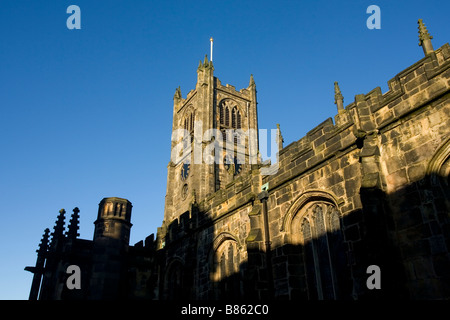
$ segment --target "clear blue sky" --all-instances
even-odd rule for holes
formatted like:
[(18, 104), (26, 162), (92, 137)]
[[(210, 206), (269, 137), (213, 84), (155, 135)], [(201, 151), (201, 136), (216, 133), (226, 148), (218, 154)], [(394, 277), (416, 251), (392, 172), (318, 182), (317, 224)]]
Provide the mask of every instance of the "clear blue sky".
[[(131, 244), (155, 232), (163, 219), (167, 164), (169, 160), (174, 88), (181, 86), (183, 97), (195, 87), (197, 62), (209, 51), (209, 37), (214, 37), (214, 58), (215, 74), (224, 84), (229, 83), (239, 89), (248, 86), (250, 74), (254, 74), (258, 92), (259, 128), (272, 129), (280, 122), (286, 145), (299, 139), (315, 126), (335, 114), (333, 82), (338, 80), (347, 106), (357, 94), (366, 93), (378, 86), (387, 92), (387, 81), (424, 56), (418, 44), (417, 19), (422, 17), (433, 38), (433, 46), (437, 48), (450, 41), (449, 1), (244, 1), (169, 1), (1, 0), (0, 5), (0, 105), (1, 111), (0, 142), (0, 198), (1, 208), (0, 251), (0, 299), (28, 299), (32, 276), (22, 268), (35, 263), (37, 247), (45, 228), (53, 228), (59, 209), (66, 208), (68, 221), (75, 205), (81, 209), (80, 238), (92, 239), (98, 204), (103, 197), (117, 196), (129, 199), (133, 204)], [(381, 10), (381, 30), (369, 30), (366, 26), (367, 6), (377, 4)], [(68, 30), (66, 9), (73, 3), (81, 8), (81, 30)]]

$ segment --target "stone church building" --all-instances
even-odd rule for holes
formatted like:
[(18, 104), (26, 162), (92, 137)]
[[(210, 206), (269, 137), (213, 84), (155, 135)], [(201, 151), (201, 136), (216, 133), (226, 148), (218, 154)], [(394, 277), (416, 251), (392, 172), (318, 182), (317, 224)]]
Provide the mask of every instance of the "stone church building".
[[(61, 209), (52, 233), (47, 228), (39, 246), (35, 266), (24, 268), (34, 273), (29, 299), (141, 299), (164, 300), (180, 299), (209, 300), (224, 299), (247, 300), (414, 299), (450, 299), (450, 47), (448, 43), (435, 50), (423, 21), (419, 20), (419, 42), (425, 56), (388, 81), (389, 90), (383, 94), (379, 86), (368, 93), (355, 96), (354, 101), (345, 106), (338, 84), (334, 83), (337, 114), (321, 123), (299, 140), (284, 147), (279, 126), (277, 163), (263, 161), (253, 147), (258, 145), (258, 135), (241, 140), (227, 132), (258, 132), (257, 91), (252, 75), (248, 87), (237, 91), (232, 85), (224, 85), (214, 75), (213, 63), (206, 58), (198, 66), (196, 87), (183, 98), (179, 88), (175, 91), (172, 129), (187, 132), (183, 140), (172, 139), (172, 156), (167, 168), (167, 188), (163, 223), (156, 233), (133, 245), (129, 245), (132, 205), (130, 201), (120, 198), (105, 198), (100, 202), (93, 240), (78, 239), (79, 208), (75, 208), (65, 229), (65, 211)], [(205, 156), (208, 147), (230, 142), (242, 146), (229, 153), (216, 148), (211, 154), (215, 160), (208, 164), (204, 158), (200, 163), (193, 160), (196, 151)], [(81, 282), (78, 289), (68, 286), (70, 264), (79, 267)], [(190, 146), (194, 151), (186, 155), (182, 151)], [(210, 137), (205, 131), (216, 129)]]

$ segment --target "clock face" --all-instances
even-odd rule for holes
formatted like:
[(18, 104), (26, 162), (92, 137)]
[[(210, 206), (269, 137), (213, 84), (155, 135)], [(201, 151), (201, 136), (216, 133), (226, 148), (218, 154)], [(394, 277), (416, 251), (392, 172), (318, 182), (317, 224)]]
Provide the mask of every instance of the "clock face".
[(237, 175), (241, 172), (242, 168), (242, 164), (237, 162), (237, 157), (235, 156), (226, 155), (224, 158), (224, 163), (225, 169), (229, 172), (235, 174), (233, 175)]
[(190, 164), (186, 163), (183, 163), (181, 169), (181, 178), (183, 181), (188, 177), (190, 169)]
[(242, 164), (236, 162), (238, 161), (235, 159), (235, 175), (237, 175), (241, 172), (242, 168)]

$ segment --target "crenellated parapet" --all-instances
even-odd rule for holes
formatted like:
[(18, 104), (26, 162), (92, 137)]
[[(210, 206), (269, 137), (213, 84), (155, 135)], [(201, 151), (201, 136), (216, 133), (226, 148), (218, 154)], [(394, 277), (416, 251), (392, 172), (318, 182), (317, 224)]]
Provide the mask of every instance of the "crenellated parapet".
[[(336, 82), (335, 84), (336, 102), (338, 106), (338, 113), (335, 117), (335, 123), (329, 118), (311, 130), (302, 138), (292, 143), (279, 152), (279, 169), (277, 175), (264, 177), (264, 182), (270, 181), (271, 188), (277, 186), (290, 179), (295, 175), (300, 175), (326, 163), (329, 159), (352, 148), (361, 148), (363, 141), (388, 129), (403, 118), (419, 110), (427, 104), (448, 93), (450, 86), (450, 44), (446, 44), (398, 74), (388, 81), (389, 90), (383, 94), (379, 86), (368, 93), (356, 95), (354, 101), (343, 108), (339, 107), (343, 100), (342, 94)], [(373, 151), (368, 151), (367, 146), (361, 157), (366, 157)]]

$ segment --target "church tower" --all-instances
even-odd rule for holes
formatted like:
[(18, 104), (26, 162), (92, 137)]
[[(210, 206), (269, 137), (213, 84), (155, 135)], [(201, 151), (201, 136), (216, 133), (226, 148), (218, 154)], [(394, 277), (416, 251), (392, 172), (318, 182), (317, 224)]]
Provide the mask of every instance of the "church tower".
[(163, 227), (168, 225), (182, 214), (191, 211), (193, 206), (241, 176), (249, 172), (253, 165), (257, 163), (258, 145), (258, 133), (256, 87), (252, 74), (248, 87), (237, 91), (234, 86), (221, 84), (220, 80), (214, 76), (214, 66), (206, 55), (204, 61), (200, 61), (197, 70), (197, 80), (196, 87), (187, 94), (186, 98), (182, 97), (181, 89), (177, 88), (174, 96), (171, 157), (168, 167), (167, 187), (165, 203), (165, 211)]

